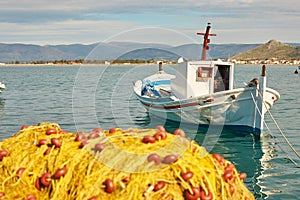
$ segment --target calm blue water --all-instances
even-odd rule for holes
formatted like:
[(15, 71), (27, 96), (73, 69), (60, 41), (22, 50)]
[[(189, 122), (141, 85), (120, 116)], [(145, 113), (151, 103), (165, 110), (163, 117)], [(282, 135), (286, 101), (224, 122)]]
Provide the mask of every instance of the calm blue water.
[[(89, 131), (96, 127), (100, 126), (105, 129), (116, 127), (128, 128), (129, 127), (152, 128), (159, 124), (164, 124), (168, 131), (172, 131), (178, 127), (182, 128), (187, 132), (188, 136), (194, 139), (207, 148), (210, 153), (220, 153), (227, 159), (235, 163), (239, 171), (248, 173), (248, 177), (245, 181), (249, 189), (253, 192), (257, 199), (299, 199), (300, 170), (289, 158), (293, 159), (300, 167), (300, 161), (284, 141), (268, 114), (266, 118), (268, 129), (260, 141), (256, 141), (251, 135), (244, 137), (224, 131), (205, 129), (151, 119), (133, 95), (131, 87), (133, 81), (157, 71), (157, 66), (115, 66), (111, 67), (99, 66), (80, 67), (72, 66), (42, 66), (40, 67), (0, 67), (0, 81), (4, 81), (7, 88), (0, 96), (0, 138), (6, 138), (17, 132), (23, 124), (29, 125), (44, 121), (59, 123), (63, 129), (70, 131)], [(268, 86), (277, 90), (281, 94), (281, 98), (270, 111), (287, 137), (295, 147), (296, 151), (300, 152), (300, 130), (299, 126), (300, 116), (299, 92), (300, 76), (293, 73), (296, 67), (288, 66), (269, 66), (267, 70), (268, 76)], [(240, 86), (252, 79), (259, 76), (261, 68), (253, 66), (237, 66), (236, 71), (236, 85)], [(166, 67), (166, 71), (173, 71), (170, 67)]]

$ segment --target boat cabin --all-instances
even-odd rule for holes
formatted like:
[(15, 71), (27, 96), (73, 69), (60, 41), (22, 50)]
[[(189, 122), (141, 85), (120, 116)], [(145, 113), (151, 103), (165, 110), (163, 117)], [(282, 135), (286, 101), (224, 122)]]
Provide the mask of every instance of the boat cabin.
[(214, 93), (233, 89), (233, 81), (234, 63), (224, 62), (220, 60), (216, 61), (207, 61), (201, 60), (199, 61), (189, 61), (180, 63), (175, 67), (176, 71), (176, 78), (171, 80), (171, 89), (175, 96), (180, 99), (186, 99), (204, 95), (212, 94)]

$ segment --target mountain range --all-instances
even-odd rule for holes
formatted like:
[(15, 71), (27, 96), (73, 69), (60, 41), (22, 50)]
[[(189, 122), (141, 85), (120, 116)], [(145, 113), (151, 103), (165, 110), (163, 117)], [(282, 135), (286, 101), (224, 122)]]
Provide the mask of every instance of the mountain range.
[[(109, 43), (96, 43), (87, 45), (81, 44), (59, 45), (43, 45), (45, 46), (29, 44), (10, 44), (0, 43), (0, 63), (19, 62), (47, 61), (64, 60), (76, 60), (80, 59), (89, 60), (104, 60), (127, 59), (134, 59), (147, 60), (156, 59), (175, 60), (180, 56), (186, 59), (200, 59), (202, 45), (198, 44), (188, 44), (177, 46), (173, 46), (161, 44), (149, 43), (119, 42), (111, 42)], [(241, 56), (243, 52), (249, 52), (256, 57), (251, 50), (258, 48), (266, 44), (209, 44), (208, 57), (213, 59), (216, 58), (229, 58), (235, 56)], [(293, 43), (291, 44), (283, 44), (293, 49), (298, 49), (299, 43)], [(294, 51), (288, 51), (291, 53)]]

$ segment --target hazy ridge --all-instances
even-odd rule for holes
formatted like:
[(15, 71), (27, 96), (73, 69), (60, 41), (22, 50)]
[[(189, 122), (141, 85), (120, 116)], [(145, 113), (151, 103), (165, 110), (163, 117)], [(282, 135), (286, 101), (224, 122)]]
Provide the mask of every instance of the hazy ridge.
[[(44, 45), (46, 46), (27, 44), (8, 44), (0, 43), (0, 63), (17, 62), (47, 61), (60, 60), (75, 60), (79, 59), (100, 60), (131, 59), (139, 59), (144, 60), (159, 59), (173, 60), (180, 56), (181, 56), (187, 59), (200, 59), (202, 44), (188, 44), (177, 46), (172, 46), (161, 44), (125, 42), (111, 42), (109, 43), (96, 43), (87, 45), (81, 44), (59, 45)], [(299, 57), (299, 43), (285, 44), (272, 40), (265, 44), (209, 44), (208, 57), (213, 59), (216, 58), (228, 58), (232, 57), (237, 58), (250, 58), (262, 56), (265, 58), (272, 56), (291, 58), (292, 57)]]

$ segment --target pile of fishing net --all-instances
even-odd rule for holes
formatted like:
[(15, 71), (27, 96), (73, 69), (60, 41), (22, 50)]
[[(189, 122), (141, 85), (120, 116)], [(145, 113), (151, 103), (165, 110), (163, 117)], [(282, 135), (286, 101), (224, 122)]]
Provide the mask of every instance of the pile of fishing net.
[(61, 129), (58, 124), (51, 123), (40, 123), (40, 124), (22, 128), (18, 133), (0, 143), (0, 199), (18, 199), (35, 200), (52, 199), (59, 200), (72, 199), (84, 200), (123, 199), (127, 200), (154, 199), (170, 200), (175, 199), (199, 200), (222, 199), (234, 199), (245, 200), (254, 198), (242, 181), (247, 175), (238, 172), (234, 165), (217, 154), (210, 154), (202, 147), (193, 141), (184, 137), (184, 132), (179, 129), (172, 134), (167, 133), (163, 127), (159, 126), (154, 129), (131, 129), (123, 130), (119, 128), (112, 128), (108, 130), (103, 130), (96, 128), (87, 134), (82, 132), (69, 133)]

